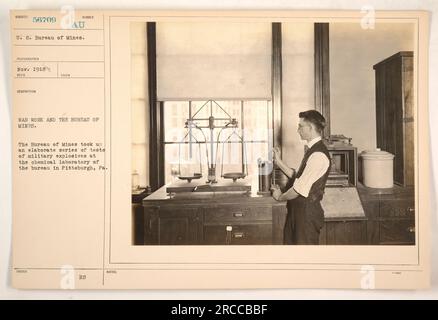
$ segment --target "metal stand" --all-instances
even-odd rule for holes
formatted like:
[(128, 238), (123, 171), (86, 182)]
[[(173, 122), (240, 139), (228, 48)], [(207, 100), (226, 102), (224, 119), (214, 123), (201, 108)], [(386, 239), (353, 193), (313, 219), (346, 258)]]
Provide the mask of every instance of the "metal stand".
[[(185, 186), (178, 183), (175, 183), (168, 187), (168, 192), (199, 191), (251, 191), (250, 186), (245, 183), (240, 184), (233, 187), (225, 183), (218, 183), (216, 176), (217, 155), (220, 143), (222, 147), (221, 177), (225, 179), (232, 179), (235, 184), (238, 179), (244, 179), (248, 174), (246, 149), (246, 145), (243, 136), (238, 134), (238, 122), (219, 104), (213, 100), (207, 100), (192, 116), (192, 101), (189, 102), (189, 117), (184, 126), (189, 130), (180, 143), (179, 150), (179, 179), (188, 181)], [(230, 140), (233, 136), (238, 138), (237, 142), (242, 144), (242, 172), (223, 173), (225, 144), (236, 142)], [(185, 176), (181, 175), (181, 144), (188, 143), (190, 158), (192, 155), (192, 144), (196, 142), (199, 146), (199, 152), (200, 172), (189, 176)], [(205, 142), (206, 148), (206, 154), (208, 170), (206, 183), (208, 187), (202, 186), (191, 181), (202, 178), (201, 148), (200, 144)], [(216, 106), (225, 113), (226, 117), (215, 117), (213, 114), (213, 106)], [(209, 117), (197, 117), (201, 110), (210, 107), (210, 113)], [(229, 129), (233, 129), (232, 133), (223, 141), (219, 140), (223, 131)], [(193, 134), (193, 129), (200, 130), (204, 138), (203, 142), (198, 140)], [(209, 141), (202, 129), (208, 129), (210, 134)], [(220, 129), (215, 140), (214, 129)], [(225, 125), (218, 125), (216, 121), (225, 121)], [(212, 188), (214, 184), (218, 184), (217, 188)], [(215, 142), (217, 144), (216, 151), (214, 147)], [(241, 106), (243, 109), (243, 101)]]

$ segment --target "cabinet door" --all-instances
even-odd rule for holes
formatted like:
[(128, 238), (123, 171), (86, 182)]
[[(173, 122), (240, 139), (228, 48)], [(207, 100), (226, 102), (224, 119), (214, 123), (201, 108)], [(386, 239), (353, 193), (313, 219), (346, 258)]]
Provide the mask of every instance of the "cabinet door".
[(415, 220), (415, 206), (414, 199), (393, 199), (391, 200), (382, 200), (380, 204), (380, 218), (403, 218), (408, 219)]
[(407, 186), (413, 184), (414, 161), (414, 157), (413, 106), (413, 63), (412, 52), (400, 52), (376, 65), (374, 67), (376, 71), (376, 122), (377, 146), (395, 155), (394, 162), (394, 182), (400, 185)]
[(403, 84), (403, 106), (404, 112), (403, 116), (404, 130), (404, 178), (403, 185), (408, 186), (414, 185), (414, 174), (415, 170), (414, 163), (415, 165), (414, 156), (414, 141), (415, 137), (414, 132), (414, 101), (413, 78), (413, 57), (403, 57), (403, 74), (402, 78)]
[(200, 220), (200, 214), (198, 208), (161, 208), (152, 213), (150, 220), (150, 230), (152, 242), (151, 244), (166, 245), (197, 245), (202, 231)]
[(385, 129), (384, 131), (385, 125), (385, 66), (380, 66), (376, 71), (375, 75), (376, 85), (376, 129), (377, 147), (383, 150), (387, 150), (386, 142), (385, 137)]
[(401, 244), (411, 245), (415, 244), (415, 208), (413, 199), (395, 199), (393, 200), (386, 200), (381, 202), (380, 207), (379, 239), (381, 244), (386, 245), (403, 245)]
[(413, 220), (403, 219), (387, 219), (380, 222), (380, 245), (415, 245), (415, 229)]
[(400, 61), (395, 59), (394, 59), (386, 63), (385, 70), (385, 89), (384, 103), (385, 107), (384, 114), (384, 137), (386, 144), (386, 148), (385, 150), (395, 155), (394, 164), (394, 180), (397, 181), (396, 179), (398, 174), (395, 169), (397, 167), (396, 164), (400, 157), (399, 153), (404, 150), (399, 150), (398, 140), (403, 136), (398, 136), (401, 124), (401, 76)]

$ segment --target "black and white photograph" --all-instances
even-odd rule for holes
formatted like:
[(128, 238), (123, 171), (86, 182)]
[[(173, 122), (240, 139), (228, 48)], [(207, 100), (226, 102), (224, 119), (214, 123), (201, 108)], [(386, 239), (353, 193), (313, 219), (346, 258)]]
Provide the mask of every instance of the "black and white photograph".
[(363, 20), (326, 22), (303, 20), (285, 21), (223, 21), (219, 19), (143, 22), (130, 22), (131, 100), (132, 246), (172, 245), (369, 245), (412, 246), (416, 244), (415, 204), (416, 168), (415, 164), (417, 107), (416, 93), (417, 39), (415, 24), (404, 21), (374, 20), (372, 16), (364, 16)]
[[(349, 6), (333, 5), (332, 9), (304, 8), (216, 8), (80, 9), (71, 5), (45, 10), (19, 8), (8, 11), (9, 23), (7, 32), (10, 60), (7, 78), (10, 85), (11, 205), (7, 248), (8, 292), (51, 289), (68, 292), (90, 290), (159, 290), (163, 297), (173, 290), (178, 300), (191, 290), (227, 296), (233, 290), (237, 299), (256, 298), (259, 291), (269, 298), (279, 298), (289, 289), (308, 289), (309, 298), (319, 289), (333, 289), (330, 294), (349, 297), (353, 289), (423, 290), (434, 285), (437, 235), (434, 207), (433, 133), (435, 129), (432, 97), (434, 93), (435, 40), (432, 4), (412, 7), (400, 5), (372, 6), (348, 2)], [(168, 316), (187, 315), (184, 304), (172, 305)], [(297, 299), (306, 291), (296, 292)]]

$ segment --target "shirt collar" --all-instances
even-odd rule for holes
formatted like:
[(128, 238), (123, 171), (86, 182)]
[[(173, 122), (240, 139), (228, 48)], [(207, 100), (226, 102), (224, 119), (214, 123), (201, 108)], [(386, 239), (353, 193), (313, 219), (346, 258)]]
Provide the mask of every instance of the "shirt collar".
[(308, 148), (310, 149), (313, 145), (322, 140), (321, 136), (318, 136), (307, 143)]

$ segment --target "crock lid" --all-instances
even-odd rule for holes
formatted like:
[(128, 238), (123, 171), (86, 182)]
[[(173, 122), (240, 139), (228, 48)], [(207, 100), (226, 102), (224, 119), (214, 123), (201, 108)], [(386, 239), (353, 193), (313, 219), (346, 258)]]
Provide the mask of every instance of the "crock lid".
[(394, 155), (388, 152), (384, 151), (383, 151), (379, 148), (374, 149), (376, 150), (366, 150), (361, 153), (361, 156), (365, 159), (387, 160), (392, 160), (394, 157)]

